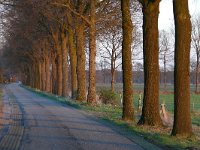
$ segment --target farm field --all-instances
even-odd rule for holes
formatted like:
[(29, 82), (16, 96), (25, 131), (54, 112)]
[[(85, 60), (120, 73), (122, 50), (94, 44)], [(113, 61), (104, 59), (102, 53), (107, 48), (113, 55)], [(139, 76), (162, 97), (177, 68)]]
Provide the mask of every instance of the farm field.
[[(191, 85), (191, 95), (190, 99), (191, 103), (190, 105), (191, 107), (191, 111), (192, 123), (195, 125), (200, 126), (200, 94), (196, 94), (194, 93), (195, 85)], [(174, 107), (174, 102), (173, 85), (169, 85), (168, 83), (166, 90), (165, 92), (164, 90), (164, 86), (162, 85), (160, 85), (160, 104), (165, 103), (165, 104), (167, 111), (169, 111), (170, 114), (173, 115)], [(134, 102), (134, 106), (137, 111), (139, 95), (143, 92), (143, 84), (134, 84), (134, 96), (133, 98)], [(98, 90), (103, 89), (109, 89), (110, 84), (98, 84)], [(122, 89), (122, 84), (118, 84), (117, 83), (116, 88), (117, 93), (121, 93)]]
[[(168, 84), (166, 88), (166, 91), (164, 91), (164, 86), (162, 85), (160, 85), (160, 104), (165, 103), (168, 110), (168, 111), (173, 112), (174, 102), (173, 101), (174, 96), (173, 91), (174, 87), (172, 86), (174, 85)], [(196, 94), (194, 93), (195, 89), (195, 85), (192, 85), (191, 83), (191, 95), (190, 99), (191, 103), (191, 111), (194, 112), (200, 112), (200, 94)], [(134, 84), (134, 95), (133, 100), (134, 98), (134, 103), (135, 107), (138, 106), (138, 101), (140, 93), (144, 92), (143, 91), (143, 84)], [(97, 84), (97, 91), (100, 91), (102, 89), (110, 89), (110, 85), (108, 84)], [(122, 91), (122, 84), (116, 84), (116, 91), (117, 93), (121, 93)]]

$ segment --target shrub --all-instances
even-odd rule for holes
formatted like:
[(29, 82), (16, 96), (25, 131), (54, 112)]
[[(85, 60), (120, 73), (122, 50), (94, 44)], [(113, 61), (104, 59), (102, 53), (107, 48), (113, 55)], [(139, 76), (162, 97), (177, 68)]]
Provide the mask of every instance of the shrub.
[(110, 91), (112, 90), (105, 89), (101, 89), (99, 92), (99, 98), (101, 99), (102, 103), (107, 104), (116, 105), (120, 105), (120, 95), (118, 93), (114, 92)]

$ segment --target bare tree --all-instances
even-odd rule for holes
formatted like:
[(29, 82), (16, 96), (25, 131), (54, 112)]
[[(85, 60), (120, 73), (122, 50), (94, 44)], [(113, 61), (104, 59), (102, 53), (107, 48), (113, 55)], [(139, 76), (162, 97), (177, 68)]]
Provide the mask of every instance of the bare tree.
[(198, 86), (199, 84), (199, 77), (200, 61), (200, 16), (194, 16), (196, 17), (192, 18), (192, 40), (191, 38), (192, 42), (192, 47), (195, 51), (196, 56), (196, 60), (195, 75), (195, 81), (196, 79), (195, 84), (196, 84), (195, 89), (195, 93), (198, 94), (199, 92)]
[(167, 78), (166, 73), (167, 75), (167, 66), (170, 65), (170, 61), (172, 61), (173, 55), (172, 56), (173, 51), (171, 51), (171, 47), (170, 34), (164, 30), (163, 30), (161, 31), (160, 32), (160, 43), (159, 41), (160, 45), (160, 49), (159, 51), (160, 59), (163, 63), (163, 67), (164, 83), (164, 90), (166, 93)]
[(143, 75), (144, 69), (143, 71), (144, 68), (142, 63), (140, 62), (136, 62), (135, 64), (134, 62), (133, 69), (134, 67), (134, 71), (135, 75), (134, 73), (134, 78), (136, 83), (143, 83)]
[(121, 50), (122, 34), (120, 29), (117, 29), (116, 27), (112, 27), (114, 28), (109, 29), (106, 34), (102, 34), (98, 39), (100, 42), (100, 54), (103, 59), (104, 60), (110, 65), (111, 75), (111, 90), (114, 91), (115, 91), (115, 82), (116, 70), (121, 64), (121, 55), (122, 57)]

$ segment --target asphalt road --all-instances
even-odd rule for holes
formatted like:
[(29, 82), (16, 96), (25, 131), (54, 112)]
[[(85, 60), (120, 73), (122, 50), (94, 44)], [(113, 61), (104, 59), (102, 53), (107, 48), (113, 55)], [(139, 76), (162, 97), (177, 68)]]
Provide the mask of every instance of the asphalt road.
[[(17, 143), (14, 149), (27, 150), (143, 150), (142, 146), (137, 145), (134, 141), (119, 133), (108, 126), (97, 120), (83, 112), (69, 106), (65, 105), (59, 103), (40, 96), (21, 87), (17, 84), (10, 84), (5, 86), (4, 97), (5, 106), (12, 108), (8, 108), (4, 111), (10, 111), (6, 113), (11, 115), (16, 117), (8, 119), (12, 122), (12, 129), (17, 131), (11, 131), (11, 126), (8, 122), (7, 126), (7, 130), (4, 129), (4, 136), (9, 134), (18, 138), (11, 139)], [(1, 145), (5, 146), (6, 141), (2, 143), (3, 135), (1, 141)], [(10, 139), (10, 144), (13, 145)]]

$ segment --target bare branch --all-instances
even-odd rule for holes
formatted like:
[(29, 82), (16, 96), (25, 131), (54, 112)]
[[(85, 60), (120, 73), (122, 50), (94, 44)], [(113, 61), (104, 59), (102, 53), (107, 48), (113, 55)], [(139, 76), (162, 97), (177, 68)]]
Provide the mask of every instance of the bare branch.
[(89, 25), (91, 25), (91, 23), (88, 18), (87, 18), (76, 11), (70, 7), (71, 6), (67, 4), (63, 4), (57, 3), (56, 2), (51, 4), (59, 6), (62, 7), (64, 7), (71, 11), (72, 13), (76, 15), (82, 19)]

